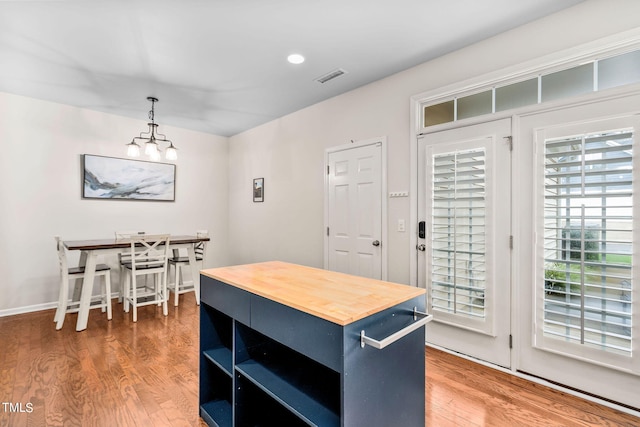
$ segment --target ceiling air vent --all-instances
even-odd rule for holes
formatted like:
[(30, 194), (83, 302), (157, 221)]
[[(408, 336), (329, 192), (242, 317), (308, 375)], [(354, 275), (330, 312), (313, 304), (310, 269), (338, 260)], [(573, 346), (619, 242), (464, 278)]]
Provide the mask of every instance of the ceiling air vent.
[(331, 80), (341, 76), (347, 73), (347, 71), (343, 69), (339, 68), (324, 75), (315, 79), (316, 82), (323, 83), (323, 84)]

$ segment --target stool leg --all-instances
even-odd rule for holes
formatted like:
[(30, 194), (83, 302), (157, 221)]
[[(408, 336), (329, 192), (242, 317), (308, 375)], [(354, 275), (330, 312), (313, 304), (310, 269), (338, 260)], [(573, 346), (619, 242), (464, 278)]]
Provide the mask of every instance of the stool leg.
[(132, 271), (131, 276), (132, 276), (131, 281), (131, 295), (132, 293), (131, 303), (133, 307), (133, 322), (137, 322), (137, 280), (136, 276)]
[(179, 291), (181, 287), (182, 283), (182, 267), (180, 264), (176, 264), (175, 266), (174, 297), (174, 306), (178, 306), (179, 302)]
[(162, 301), (163, 315), (166, 316), (168, 315), (168, 306), (167, 283), (167, 272), (166, 270), (161, 273), (158, 273), (158, 279), (160, 282), (162, 297)]
[(122, 265), (120, 266), (119, 283), (120, 286), (118, 300), (119, 303), (123, 303), (124, 299), (126, 295), (124, 295), (124, 275), (126, 274), (125, 269)]
[(108, 320), (112, 320), (111, 289), (110, 269), (109, 271), (107, 271), (104, 277), (105, 285), (105, 293), (107, 317)]
[(156, 273), (155, 275), (154, 273), (154, 285), (155, 299), (158, 301), (157, 306), (161, 306), (162, 302), (166, 299), (166, 295), (163, 292), (163, 286), (161, 281), (161, 277), (160, 273)]
[(56, 330), (60, 330), (62, 328), (67, 309), (67, 303), (69, 288), (69, 281), (61, 277), (61, 281), (60, 288), (58, 306), (54, 319), (56, 323)]
[(124, 279), (124, 287), (123, 285), (124, 290), (122, 296), (123, 300), (123, 308), (124, 312), (129, 312), (130, 302), (129, 297), (130, 299), (129, 291), (130, 293), (130, 284), (131, 278), (128, 270), (125, 270), (124, 273), (125, 274)]
[[(106, 277), (104, 273), (100, 273), (99, 275), (103, 277), (102, 278), (100, 288), (101, 293), (100, 300), (100, 304), (101, 312), (104, 313), (106, 312), (107, 303), (106, 290)], [(96, 277), (98, 276), (97, 274)]]
[[(200, 288), (199, 277), (195, 277), (191, 279), (193, 280), (194, 293), (197, 305), (200, 305)], [(204, 265), (204, 260), (203, 262), (203, 267)]]
[(60, 315), (62, 311), (61, 307), (63, 299), (63, 287), (62, 276), (60, 279), (59, 292), (59, 296), (58, 303), (56, 309), (56, 311), (54, 317), (54, 323), (57, 323)]

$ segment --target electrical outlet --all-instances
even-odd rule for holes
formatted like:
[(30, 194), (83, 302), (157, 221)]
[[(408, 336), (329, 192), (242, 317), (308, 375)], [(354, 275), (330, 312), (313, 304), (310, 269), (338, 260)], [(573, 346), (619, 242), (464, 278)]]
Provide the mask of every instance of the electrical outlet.
[(405, 220), (403, 219), (399, 219), (398, 222), (397, 227), (397, 231), (400, 232), (405, 232)]

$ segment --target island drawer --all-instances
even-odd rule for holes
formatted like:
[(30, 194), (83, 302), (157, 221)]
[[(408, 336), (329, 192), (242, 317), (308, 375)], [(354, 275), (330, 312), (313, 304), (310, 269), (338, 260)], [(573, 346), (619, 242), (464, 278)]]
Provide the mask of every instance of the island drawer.
[(224, 283), (209, 277), (201, 275), (201, 302), (215, 308), (221, 312), (242, 323), (249, 325), (251, 321), (251, 294), (241, 289)]

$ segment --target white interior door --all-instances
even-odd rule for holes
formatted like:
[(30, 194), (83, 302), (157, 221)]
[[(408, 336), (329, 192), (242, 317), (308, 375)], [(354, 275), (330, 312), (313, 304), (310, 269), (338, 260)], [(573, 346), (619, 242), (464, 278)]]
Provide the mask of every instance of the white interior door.
[(382, 211), (382, 142), (378, 142), (354, 147), (348, 147), (327, 152), (328, 173), (326, 194), (327, 212), (326, 268), (330, 270), (383, 280), (383, 250), (385, 242), (383, 240)]
[(419, 284), (427, 288), (427, 304), (434, 319), (427, 329), (427, 342), (505, 367), (510, 367), (511, 361), (510, 341), (511, 255), (510, 251), (511, 163), (510, 147), (511, 119), (492, 122), (424, 135), (419, 138), (419, 176), (423, 181), (419, 184), (418, 219), (425, 222), (424, 237), (418, 239)]

